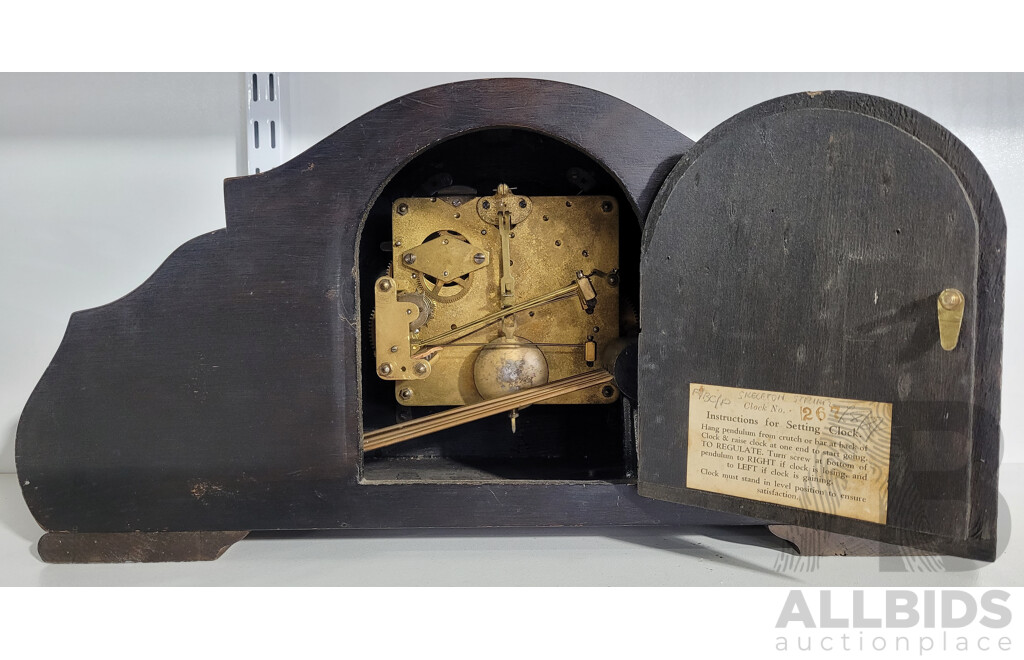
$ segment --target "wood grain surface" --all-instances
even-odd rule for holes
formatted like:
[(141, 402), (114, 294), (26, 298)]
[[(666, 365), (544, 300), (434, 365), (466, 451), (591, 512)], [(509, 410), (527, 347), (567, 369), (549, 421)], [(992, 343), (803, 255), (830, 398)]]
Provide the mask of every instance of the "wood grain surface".
[[(703, 138), (671, 173), (645, 227), (641, 274), (640, 458), (640, 492), (654, 497), (952, 554), (992, 559), (995, 547), (1005, 232), (1005, 221), (996, 195), (978, 160), (957, 139), (931, 120), (897, 103), (861, 94), (825, 92), (788, 96), (761, 104), (732, 118)], [(887, 526), (685, 488), (685, 454), (689, 382), (893, 403)], [(964, 291), (968, 302), (959, 344), (951, 353), (939, 347), (935, 299), (948, 286)]]

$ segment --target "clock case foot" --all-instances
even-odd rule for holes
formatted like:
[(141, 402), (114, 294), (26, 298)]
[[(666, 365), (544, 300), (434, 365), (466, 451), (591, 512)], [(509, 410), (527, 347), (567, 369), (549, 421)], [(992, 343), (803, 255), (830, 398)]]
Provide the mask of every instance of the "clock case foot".
[(53, 564), (186, 562), (216, 560), (233, 545), (247, 536), (248, 531), (200, 531), (196, 532), (152, 532), (96, 533), (52, 532), (43, 535), (38, 542), (39, 557), (45, 562)]

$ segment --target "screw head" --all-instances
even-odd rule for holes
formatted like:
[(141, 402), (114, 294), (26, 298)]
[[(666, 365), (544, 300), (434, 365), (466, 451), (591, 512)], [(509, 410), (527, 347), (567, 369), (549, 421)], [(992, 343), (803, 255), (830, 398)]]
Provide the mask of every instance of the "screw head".
[(959, 291), (948, 289), (942, 292), (939, 299), (941, 304), (945, 309), (950, 310), (954, 309), (960, 305), (963, 301), (963, 296)]
[(418, 362), (414, 367), (414, 373), (421, 375), (426, 373), (428, 367), (426, 363), (422, 362)]
[(486, 229), (482, 229), (480, 233), (482, 234), (480, 235), (485, 235), (487, 234), (487, 230)]
[(390, 363), (384, 363), (379, 366), (379, 372), (383, 375), (387, 376), (392, 372), (393, 368)]
[(485, 199), (482, 203), (482, 207), (485, 211), (486, 210), (490, 209), (490, 202), (486, 200)]
[(378, 283), (378, 287), (381, 291), (388, 292), (392, 287), (392, 281), (389, 279), (383, 279)]
[(407, 400), (412, 398), (414, 392), (409, 388), (407, 387), (400, 390), (399, 395), (403, 400)]
[(443, 277), (448, 277), (449, 275), (449, 271), (445, 270), (444, 272), (443, 270)]
[(415, 254), (410, 253), (403, 256), (403, 262), (408, 265), (413, 264), (416, 260)]
[(527, 207), (527, 203), (525, 199), (520, 199), (519, 203), (519, 207), (524, 209)]
[(602, 211), (607, 212), (611, 212), (613, 208), (613, 206), (611, 202), (610, 201), (606, 201), (602, 203), (601, 207)]
[(607, 398), (611, 398), (614, 394), (614, 388), (607, 385), (602, 388), (601, 393), (603, 397)]
[(399, 352), (398, 351), (398, 346), (393, 346), (390, 348), (390, 352), (395, 353)]
[(402, 203), (397, 206), (397, 211), (400, 215), (404, 215), (408, 212), (409, 208), (407, 204), (406, 203)]
[(487, 257), (482, 253), (478, 253), (474, 255), (473, 259), (474, 263), (479, 264), (485, 263), (484, 262)]
[(396, 240), (394, 243), (394, 247), (401, 247), (402, 245), (402, 241), (400, 240)]

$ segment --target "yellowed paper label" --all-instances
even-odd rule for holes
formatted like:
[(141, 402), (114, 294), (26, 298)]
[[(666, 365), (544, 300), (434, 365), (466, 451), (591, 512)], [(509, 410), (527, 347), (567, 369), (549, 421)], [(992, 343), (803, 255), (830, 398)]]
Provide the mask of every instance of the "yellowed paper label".
[(691, 383), (686, 487), (884, 524), (887, 513), (892, 404)]

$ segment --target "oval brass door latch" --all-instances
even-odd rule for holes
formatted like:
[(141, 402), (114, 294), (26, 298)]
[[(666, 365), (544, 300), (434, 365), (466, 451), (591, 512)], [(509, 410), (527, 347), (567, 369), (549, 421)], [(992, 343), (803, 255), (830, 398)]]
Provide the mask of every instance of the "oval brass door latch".
[(943, 349), (950, 352), (957, 346), (961, 328), (965, 304), (964, 294), (956, 288), (947, 288), (938, 295), (937, 309), (940, 343)]

